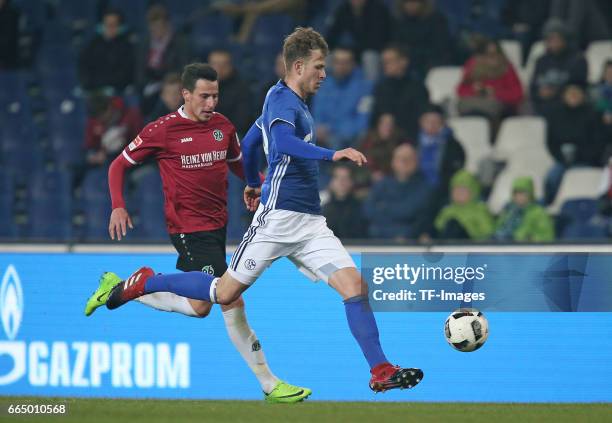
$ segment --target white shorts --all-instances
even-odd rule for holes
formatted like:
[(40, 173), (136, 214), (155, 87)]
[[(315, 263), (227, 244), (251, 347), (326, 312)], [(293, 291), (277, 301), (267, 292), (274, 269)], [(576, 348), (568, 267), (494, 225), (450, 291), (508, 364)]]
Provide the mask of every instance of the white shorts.
[(321, 280), (328, 282), (329, 277), (337, 270), (349, 267), (356, 267), (354, 262), (339, 240), (327, 226), (325, 217), (321, 216), (277, 209), (269, 209), (260, 205), (250, 226), (232, 257), (228, 271), (233, 278), (246, 285), (250, 285), (277, 259), (281, 257), (288, 257), (300, 271), (313, 281)]

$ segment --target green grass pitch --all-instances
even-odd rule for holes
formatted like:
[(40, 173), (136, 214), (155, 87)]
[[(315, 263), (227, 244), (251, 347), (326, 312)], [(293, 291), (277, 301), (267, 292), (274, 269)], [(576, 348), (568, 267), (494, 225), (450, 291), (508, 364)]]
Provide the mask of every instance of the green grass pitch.
[[(612, 403), (578, 404), (516, 404), (468, 403), (342, 402), (324, 402), (312, 401), (291, 405), (267, 404), (262, 401), (208, 401), (174, 400), (101, 399), (23, 397), (0, 397), (0, 422), (105, 422), (115, 423), (166, 422), (178, 423), (191, 422), (243, 422), (247, 423), (262, 422), (285, 422), (289, 423), (312, 422), (318, 423), (331, 422), (416, 422), (420, 423), (437, 422), (492, 422), (497, 423), (560, 422), (612, 422)], [(66, 404), (66, 413), (62, 415), (9, 415), (7, 411), (10, 404)]]

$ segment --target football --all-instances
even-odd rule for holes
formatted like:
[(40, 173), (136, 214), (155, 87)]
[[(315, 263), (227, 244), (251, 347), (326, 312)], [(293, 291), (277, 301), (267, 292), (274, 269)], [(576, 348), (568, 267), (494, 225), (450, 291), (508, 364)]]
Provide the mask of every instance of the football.
[(484, 315), (478, 310), (471, 308), (462, 308), (456, 310), (449, 315), (445, 322), (444, 331), (447, 342), (455, 349), (462, 352), (472, 352), (482, 347), (486, 341), (489, 333), (488, 322)]

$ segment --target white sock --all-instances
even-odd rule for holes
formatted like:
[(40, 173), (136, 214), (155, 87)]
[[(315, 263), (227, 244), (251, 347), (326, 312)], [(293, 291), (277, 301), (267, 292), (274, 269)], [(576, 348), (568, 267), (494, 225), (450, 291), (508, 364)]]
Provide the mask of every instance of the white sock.
[(270, 393), (280, 380), (272, 373), (267, 364), (263, 351), (254, 331), (250, 327), (246, 319), (244, 307), (237, 307), (223, 312), (223, 314), (228, 334), (235, 347), (240, 353), (257, 378), (262, 388), (265, 393)]
[(180, 313), (192, 317), (196, 317), (198, 316), (189, 302), (188, 298), (180, 296), (170, 292), (156, 292), (139, 297), (136, 300), (141, 303), (161, 311), (174, 312)]

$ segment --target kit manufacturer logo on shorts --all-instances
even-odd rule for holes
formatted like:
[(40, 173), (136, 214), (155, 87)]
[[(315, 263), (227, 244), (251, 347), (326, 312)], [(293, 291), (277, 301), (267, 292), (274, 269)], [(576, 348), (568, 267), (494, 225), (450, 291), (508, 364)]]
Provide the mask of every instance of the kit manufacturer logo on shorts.
[(222, 141), (224, 137), (224, 135), (222, 131), (217, 129), (216, 128), (213, 132), (213, 136), (216, 141)]
[(256, 264), (255, 260), (251, 259), (247, 259), (244, 264), (247, 270), (254, 270), (256, 266)]

